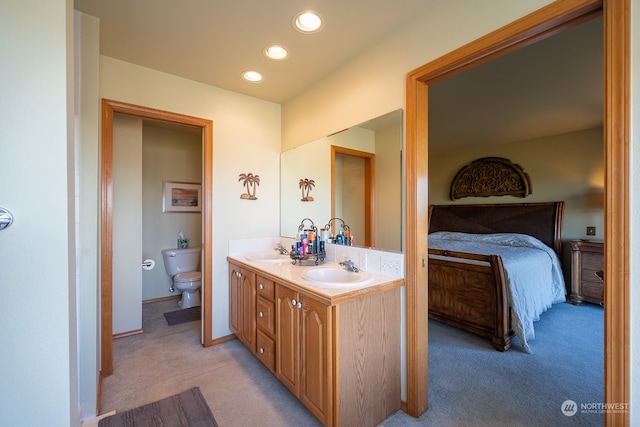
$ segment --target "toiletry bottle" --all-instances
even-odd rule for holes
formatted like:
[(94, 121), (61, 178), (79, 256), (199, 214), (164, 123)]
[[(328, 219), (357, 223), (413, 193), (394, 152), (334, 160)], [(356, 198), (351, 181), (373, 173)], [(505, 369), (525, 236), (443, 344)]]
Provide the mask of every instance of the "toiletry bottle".
[(311, 254), (315, 254), (316, 252), (316, 236), (314, 232), (312, 231), (308, 233), (309, 247), (309, 253)]

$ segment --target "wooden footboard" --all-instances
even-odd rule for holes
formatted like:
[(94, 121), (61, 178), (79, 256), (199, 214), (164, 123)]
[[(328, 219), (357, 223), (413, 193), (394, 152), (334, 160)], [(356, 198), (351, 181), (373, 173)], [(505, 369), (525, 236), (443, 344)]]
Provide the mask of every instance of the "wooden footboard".
[(433, 319), (489, 339), (497, 350), (506, 351), (511, 345), (511, 332), (506, 279), (502, 259), (496, 255), (489, 256), (443, 250), (429, 249), (428, 279), (429, 317)]

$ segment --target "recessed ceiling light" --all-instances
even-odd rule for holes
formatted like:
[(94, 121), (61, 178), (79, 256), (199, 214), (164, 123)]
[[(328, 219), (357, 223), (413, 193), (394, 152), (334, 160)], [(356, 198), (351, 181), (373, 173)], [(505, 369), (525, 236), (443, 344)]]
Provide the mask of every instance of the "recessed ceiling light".
[(266, 48), (265, 47), (264, 54), (269, 58), (275, 60), (283, 60), (287, 58), (288, 57), (288, 53), (287, 49), (281, 46), (275, 45), (273, 45)]
[(301, 32), (306, 33), (314, 33), (320, 31), (323, 24), (322, 20), (319, 15), (315, 12), (311, 11), (303, 11), (294, 16), (293, 22), (294, 28)]
[(250, 82), (259, 82), (263, 80), (263, 76), (258, 72), (254, 71), (247, 71), (242, 73), (242, 78)]

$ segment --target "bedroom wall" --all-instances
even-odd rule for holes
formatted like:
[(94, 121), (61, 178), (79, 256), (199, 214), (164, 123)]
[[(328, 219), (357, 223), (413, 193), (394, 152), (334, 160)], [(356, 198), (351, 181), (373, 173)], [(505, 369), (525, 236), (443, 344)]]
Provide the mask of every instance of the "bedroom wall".
[[(603, 194), (604, 171), (603, 130), (600, 127), (586, 130), (496, 146), (484, 146), (429, 158), (429, 204), (453, 204), (510, 203), (556, 201), (560, 200), (565, 202), (563, 229), (563, 240), (586, 239), (603, 240), (604, 222)], [(479, 158), (491, 156), (504, 157), (521, 166), (530, 177), (532, 190), (532, 194), (523, 199), (510, 196), (488, 197), (470, 197), (457, 200), (453, 202), (448, 198), (451, 181), (462, 167)], [(596, 226), (596, 236), (586, 236), (586, 226)]]
[[(579, 239), (604, 240), (604, 168), (603, 127), (598, 127), (581, 131), (496, 146), (483, 146), (463, 151), (429, 157), (429, 204), (466, 204), (565, 201), (563, 227), (563, 241)], [(460, 168), (481, 157), (504, 157), (521, 166), (530, 177), (532, 194), (524, 199), (510, 196), (482, 197), (471, 197), (460, 199), (454, 202), (449, 199), (449, 191), (451, 182)], [(569, 245), (564, 244), (562, 260), (565, 279), (568, 283), (570, 276), (571, 254)], [(596, 236), (586, 236), (586, 226), (596, 226)]]

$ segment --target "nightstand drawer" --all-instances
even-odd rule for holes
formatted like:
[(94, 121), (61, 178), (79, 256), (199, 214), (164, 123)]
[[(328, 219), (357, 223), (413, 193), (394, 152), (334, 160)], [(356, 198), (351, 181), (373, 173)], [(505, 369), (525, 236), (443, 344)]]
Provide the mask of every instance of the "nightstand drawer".
[(582, 287), (582, 296), (588, 301), (591, 299), (599, 302), (602, 300), (603, 288), (603, 283), (583, 282)]
[(603, 254), (601, 253), (583, 252), (581, 255), (581, 267), (583, 271), (583, 275), (590, 273), (594, 275), (596, 271), (601, 271), (604, 267), (604, 263)]

